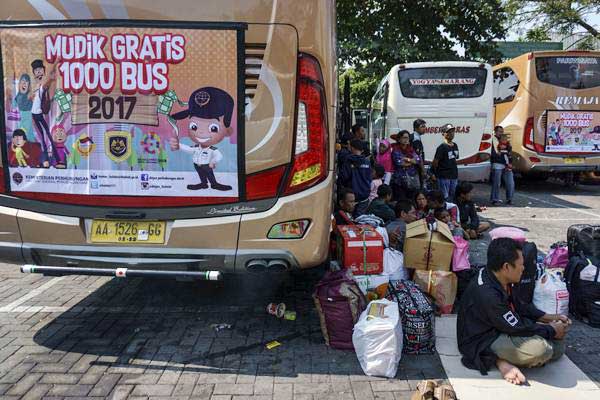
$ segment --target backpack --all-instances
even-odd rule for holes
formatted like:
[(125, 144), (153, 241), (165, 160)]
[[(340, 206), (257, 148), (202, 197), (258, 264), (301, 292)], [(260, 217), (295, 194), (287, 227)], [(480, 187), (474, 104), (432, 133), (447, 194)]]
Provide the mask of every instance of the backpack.
[(52, 101), (50, 97), (49, 90), (47, 89), (42, 88), (41, 105), (42, 112), (44, 115), (49, 114), (51, 107), (51, 103)]
[(432, 303), (413, 281), (406, 280), (400, 280), (388, 285), (388, 300), (395, 301), (398, 303), (400, 316), (402, 322), (403, 338), (403, 353), (408, 354), (433, 354), (435, 351), (435, 336), (434, 327), (435, 315)]
[(569, 226), (567, 233), (567, 240), (569, 257), (577, 256), (582, 253), (586, 257), (600, 258), (600, 225), (579, 224)]
[(537, 258), (537, 254), (538, 252), (536, 244), (532, 242), (525, 242), (523, 245), (524, 270), (519, 283), (514, 285), (512, 290), (513, 300), (521, 304), (526, 305), (532, 303), (533, 299), (536, 282), (538, 277)]
[(367, 302), (365, 297), (352, 277), (351, 270), (344, 269), (336, 271), (328, 271), (314, 289), (313, 298), (319, 317), (321, 328), (326, 344), (333, 348), (345, 350), (353, 350), (352, 336), (355, 323), (359, 320), (360, 315), (366, 307)]
[(581, 272), (591, 263), (597, 266), (598, 262), (593, 260), (589, 261), (585, 256), (579, 255), (570, 258), (569, 262), (565, 271), (565, 279), (570, 298), (569, 303), (569, 311), (576, 317), (580, 319), (583, 317), (589, 318), (591, 313), (594, 302), (600, 301), (600, 267), (596, 268), (595, 276), (593, 281), (581, 280)]

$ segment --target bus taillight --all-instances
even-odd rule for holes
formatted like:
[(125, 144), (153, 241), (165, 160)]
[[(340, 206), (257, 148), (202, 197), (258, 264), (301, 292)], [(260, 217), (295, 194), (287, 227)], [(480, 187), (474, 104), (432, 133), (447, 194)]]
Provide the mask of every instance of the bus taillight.
[(300, 53), (298, 59), (295, 139), (293, 161), (284, 193), (288, 195), (303, 190), (320, 182), (327, 176), (328, 170), (327, 123), (327, 112), (322, 73), (318, 61), (313, 57), (304, 53)]
[(544, 146), (534, 142), (534, 121), (533, 116), (527, 119), (524, 129), (523, 136), (523, 146), (529, 150), (537, 152), (544, 152)]

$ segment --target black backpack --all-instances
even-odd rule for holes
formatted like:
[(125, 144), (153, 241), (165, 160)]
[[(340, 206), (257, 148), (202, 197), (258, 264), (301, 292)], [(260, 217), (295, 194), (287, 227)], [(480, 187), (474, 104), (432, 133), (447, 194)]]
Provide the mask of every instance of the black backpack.
[(567, 233), (567, 238), (569, 257), (573, 257), (582, 254), (586, 257), (592, 257), (600, 259), (600, 225), (580, 224), (569, 226)]
[(532, 242), (525, 242), (523, 245), (524, 271), (520, 281), (518, 284), (513, 285), (513, 300), (523, 305), (527, 305), (532, 303), (536, 280), (538, 276), (537, 261), (537, 256), (538, 252), (536, 244)]
[[(581, 271), (588, 266), (588, 258), (582, 255), (578, 255), (570, 258), (565, 273), (565, 279), (569, 295), (569, 312), (579, 319), (583, 317), (589, 318), (594, 302), (600, 301), (600, 268), (596, 268), (596, 274), (594, 282), (580, 279)], [(591, 259), (592, 265), (598, 265), (599, 259)]]

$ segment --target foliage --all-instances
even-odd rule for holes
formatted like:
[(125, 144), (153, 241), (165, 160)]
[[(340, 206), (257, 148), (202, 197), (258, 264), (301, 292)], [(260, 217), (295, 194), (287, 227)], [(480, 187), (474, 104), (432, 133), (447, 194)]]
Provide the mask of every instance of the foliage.
[[(476, 58), (491, 61), (499, 58), (493, 40), (504, 38), (505, 32), (503, 27), (506, 17), (500, 0), (366, 0), (362, 1), (348, 0), (337, 0), (337, 30), (338, 52), (343, 70), (353, 69), (351, 73), (355, 78), (352, 82), (352, 98), (357, 106), (365, 106), (369, 101), (378, 82), (394, 64), (409, 62), (447, 60), (467, 60)], [(459, 54), (460, 48), (464, 49), (464, 55)]]
[(600, 12), (600, 0), (586, 0), (580, 1), (558, 0), (535, 1), (515, 0), (506, 0), (505, 8), (510, 18), (514, 25), (527, 26), (536, 25), (535, 30), (548, 32), (553, 31), (567, 35), (572, 33), (576, 30), (584, 29), (593, 37), (600, 38), (600, 32), (590, 24), (588, 20), (589, 16)]
[(383, 77), (378, 78), (364, 72), (360, 72), (353, 68), (349, 68), (339, 76), (339, 86), (340, 90), (343, 90), (345, 77), (349, 75), (350, 81), (350, 95), (352, 108), (368, 108), (370, 100), (374, 94), (380, 79)]
[(529, 30), (528, 30), (524, 38), (519, 38), (520, 41), (533, 42), (539, 42), (548, 41), (551, 39), (550, 38), (547, 31), (544, 27), (535, 27)]

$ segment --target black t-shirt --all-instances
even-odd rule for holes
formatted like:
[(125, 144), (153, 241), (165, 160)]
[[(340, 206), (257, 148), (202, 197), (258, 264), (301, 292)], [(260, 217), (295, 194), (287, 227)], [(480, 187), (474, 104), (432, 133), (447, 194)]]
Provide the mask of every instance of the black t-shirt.
[(452, 147), (446, 143), (442, 143), (442, 144), (438, 146), (434, 159), (438, 161), (438, 165), (436, 171), (436, 177), (443, 179), (458, 179), (457, 159), (459, 158), (459, 150), (457, 144), (454, 142)]

